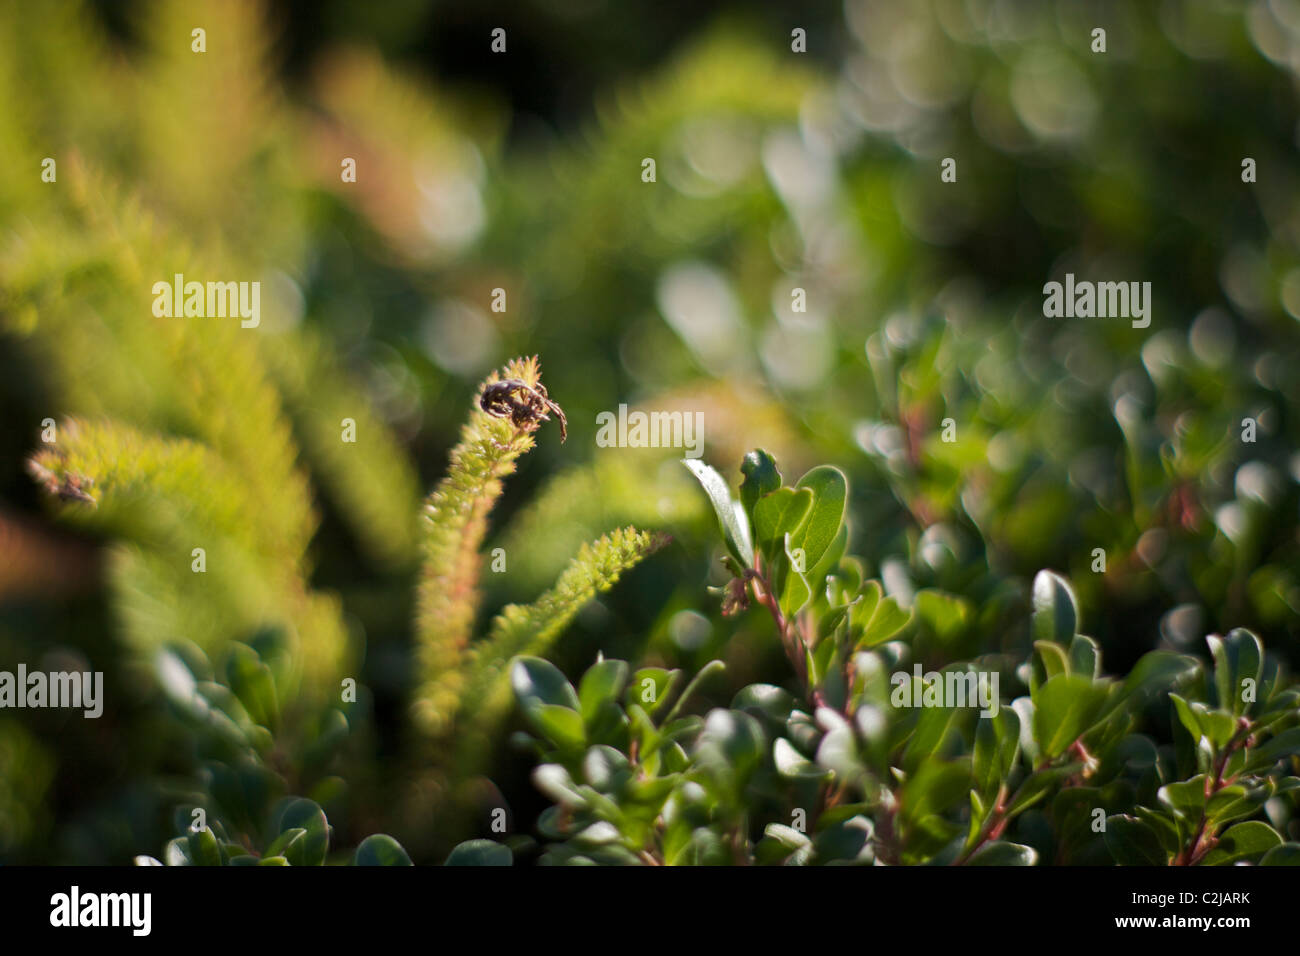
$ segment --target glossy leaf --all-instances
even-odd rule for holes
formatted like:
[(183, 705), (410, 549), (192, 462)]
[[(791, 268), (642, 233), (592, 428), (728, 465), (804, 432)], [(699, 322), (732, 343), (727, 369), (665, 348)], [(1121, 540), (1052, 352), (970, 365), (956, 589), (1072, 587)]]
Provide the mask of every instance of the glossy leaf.
[(780, 488), (760, 499), (753, 508), (754, 538), (755, 546), (768, 564), (784, 549), (786, 535), (793, 533), (807, 517), (813, 505), (813, 492), (809, 489)]
[(1069, 643), (1077, 632), (1078, 622), (1077, 600), (1067, 580), (1054, 572), (1042, 569), (1035, 577), (1032, 588), (1032, 632), (1037, 640), (1051, 641), (1064, 645)]
[(759, 500), (781, 487), (781, 475), (773, 457), (762, 449), (755, 449), (745, 455), (741, 467), (743, 477), (740, 488), (740, 499), (745, 510), (756, 523), (755, 509)]
[(1258, 637), (1246, 629), (1239, 628), (1233, 630), (1225, 637), (1210, 635), (1206, 639), (1215, 663), (1214, 674), (1220, 707), (1230, 710), (1235, 715), (1241, 715), (1247, 711), (1246, 695), (1248, 690), (1258, 699), (1263, 649)]
[(517, 698), (525, 710), (543, 705), (566, 707), (575, 711), (579, 710), (580, 704), (577, 694), (562, 673), (551, 662), (535, 657), (517, 657), (512, 663), (510, 671), (511, 685)]
[(844, 520), (847, 496), (847, 482), (843, 473), (833, 466), (824, 465), (811, 469), (798, 481), (796, 488), (811, 490), (814, 500), (807, 518), (791, 537), (790, 548), (803, 550), (806, 571), (811, 571), (818, 563), (837, 537)]
[(484, 839), (473, 839), (458, 844), (451, 852), (445, 861), (445, 866), (512, 866), (513, 857), (509, 847)]
[(409, 866), (413, 865), (407, 853), (396, 840), (385, 834), (373, 834), (360, 843), (354, 855), (354, 866)]
[(863, 586), (858, 602), (850, 609), (850, 625), (857, 638), (857, 648), (862, 649), (874, 647), (891, 640), (910, 623), (912, 612), (901, 608), (894, 597), (885, 597), (880, 583), (872, 579)]
[(1089, 729), (1105, 702), (1105, 692), (1088, 678), (1076, 675), (1061, 674), (1048, 680), (1033, 694), (1034, 712), (1034, 735), (1045, 757), (1052, 758), (1064, 753), (1076, 739)]
[(682, 459), (684, 463), (703, 487), (715, 511), (727, 548), (735, 559), (741, 562), (744, 567), (753, 568), (754, 556), (747, 516), (740, 503), (732, 499), (728, 485), (721, 475), (712, 467), (697, 459)]
[(286, 848), (285, 857), (294, 866), (318, 866), (324, 864), (329, 846), (329, 828), (324, 811), (314, 802), (304, 798), (296, 798), (287, 803), (280, 815), (278, 828), (280, 833), (299, 828), (305, 831), (301, 838), (293, 842)]
[(1260, 821), (1248, 821), (1230, 826), (1218, 839), (1216, 846), (1202, 858), (1201, 864), (1206, 866), (1225, 865), (1238, 861), (1260, 857), (1267, 852), (1283, 843), (1282, 837), (1269, 825)]
[(985, 843), (967, 861), (968, 866), (1032, 866), (1037, 863), (1038, 853), (1033, 848), (1019, 844), (1000, 841)]
[(1155, 831), (1149, 825), (1130, 816), (1116, 815), (1107, 818), (1104, 840), (1117, 864), (1124, 866), (1167, 866), (1168, 858)]

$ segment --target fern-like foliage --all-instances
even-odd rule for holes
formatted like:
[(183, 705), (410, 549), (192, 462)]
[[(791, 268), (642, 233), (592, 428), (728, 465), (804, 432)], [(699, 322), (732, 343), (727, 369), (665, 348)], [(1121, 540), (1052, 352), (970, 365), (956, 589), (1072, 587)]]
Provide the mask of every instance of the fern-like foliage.
[[(425, 508), (424, 568), (418, 599), (419, 663), (423, 679), (413, 708), (418, 726), (435, 737), (447, 736), (464, 701), (474, 701), (473, 728), (456, 725), (460, 738), (458, 764), (466, 754), (481, 752), (485, 736), (510, 706), (503, 678), (505, 665), (516, 653), (540, 651), (553, 641), (587, 600), (612, 586), (621, 573), (658, 548), (664, 539), (632, 528), (618, 530), (583, 548), (550, 591), (531, 606), (508, 606), (494, 622), (486, 640), (471, 648), (473, 628), (482, 597), (479, 581), (489, 513), (502, 491), (502, 480), (515, 470), (517, 459), (534, 446), (533, 434), (542, 422), (535, 417), (499, 418), (485, 412), (477, 400), (457, 446), (452, 450), (448, 473), (430, 496)], [(516, 380), (534, 389), (540, 385), (540, 370), (536, 357), (511, 361), (502, 375), (493, 371), (477, 394), (504, 380)]]
[[(488, 526), (488, 516), (502, 491), (502, 480), (514, 471), (516, 460), (534, 446), (532, 434), (541, 422), (514, 423), (485, 413), (476, 401), (456, 447), (452, 450), (447, 474), (427, 500), (424, 510), (424, 566), (417, 603), (417, 635), (422, 683), (415, 708), (415, 718), (422, 727), (435, 734), (446, 730), (455, 712), (463, 681), (461, 658), (469, 642), (481, 598), (479, 587), (480, 551)], [(515, 360), (508, 364), (504, 378), (516, 379), (533, 388), (541, 382), (537, 358)], [(481, 386), (478, 395), (504, 377), (494, 371)]]
[[(247, 520), (258, 508), (257, 497), (239, 471), (205, 445), (191, 440), (160, 438), (115, 421), (66, 419), (60, 426), (59, 442), (33, 456), (28, 468), (55, 500), (64, 520), (113, 538), (107, 561), (115, 609), (124, 637), (140, 651), (152, 652), (180, 634), (210, 653), (262, 626), (278, 625), (288, 633), (308, 689), (319, 690), (337, 678), (344, 662), (346, 642), (334, 597), (308, 591), (302, 552), (286, 552), (285, 543), (264, 525)], [(196, 548), (202, 548), (202, 573), (196, 573)]]
[(510, 660), (519, 654), (540, 655), (546, 652), (588, 600), (613, 586), (621, 574), (668, 543), (668, 536), (627, 527), (610, 532), (591, 544), (584, 544), (552, 588), (530, 605), (509, 605), (494, 619), (488, 637), (472, 649), (465, 671), (463, 699), (474, 703), (474, 720), (459, 728), (455, 768), (463, 774), (473, 771), (488, 742), (513, 703), (505, 677)]

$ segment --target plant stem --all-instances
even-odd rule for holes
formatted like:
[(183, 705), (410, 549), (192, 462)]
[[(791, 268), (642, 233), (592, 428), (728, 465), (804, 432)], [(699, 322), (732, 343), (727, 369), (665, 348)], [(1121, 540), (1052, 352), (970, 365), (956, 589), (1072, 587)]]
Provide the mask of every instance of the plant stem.
[(1190, 866), (1198, 864), (1218, 842), (1214, 834), (1207, 834), (1208, 823), (1208, 804), (1215, 794), (1226, 785), (1223, 777), (1227, 763), (1231, 756), (1250, 736), (1251, 727), (1247, 724), (1233, 736), (1215, 762), (1212, 776), (1207, 777), (1205, 793), (1206, 805), (1202, 810), (1200, 820), (1191, 843), (1175, 856), (1171, 864), (1177, 866)]
[(750, 584), (756, 601), (768, 610), (774, 621), (784, 650), (800, 682), (805, 688), (806, 692), (812, 690), (808, 686), (804, 644), (801, 638), (784, 615), (768, 581), (760, 571), (754, 569), (750, 574)]

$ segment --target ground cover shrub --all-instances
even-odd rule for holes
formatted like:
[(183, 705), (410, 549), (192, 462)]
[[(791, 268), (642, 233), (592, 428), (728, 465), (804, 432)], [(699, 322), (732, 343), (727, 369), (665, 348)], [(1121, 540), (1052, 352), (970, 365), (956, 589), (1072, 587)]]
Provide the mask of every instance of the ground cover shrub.
[(525, 655), (512, 663), (512, 684), (539, 761), (532, 780), (553, 804), (537, 821), (545, 863), (664, 864), (962, 864), (1283, 865), (1300, 864), (1295, 795), (1300, 786), (1300, 691), (1247, 629), (1206, 637), (1209, 660), (1158, 649), (1142, 656), (1127, 675), (1106, 675), (1097, 642), (1079, 631), (1079, 607), (1068, 581), (1048, 570), (1033, 579), (1032, 650), (1025, 659), (990, 654), (929, 671), (904, 633), (917, 615), (931, 616), (940, 629), (953, 607), (942, 591), (919, 592), (902, 604), (864, 574), (863, 561), (845, 552), (847, 483), (838, 468), (820, 465), (786, 486), (772, 456), (760, 450), (747, 455), (737, 500), (716, 470), (688, 460), (716, 509), (732, 580), (718, 590), (726, 614), (765, 613), (790, 666), (788, 685), (751, 684), (738, 691), (729, 706), (689, 714), (691, 692), (724, 666), (715, 660), (684, 681), (684, 673), (599, 659), (574, 686), (548, 661)]

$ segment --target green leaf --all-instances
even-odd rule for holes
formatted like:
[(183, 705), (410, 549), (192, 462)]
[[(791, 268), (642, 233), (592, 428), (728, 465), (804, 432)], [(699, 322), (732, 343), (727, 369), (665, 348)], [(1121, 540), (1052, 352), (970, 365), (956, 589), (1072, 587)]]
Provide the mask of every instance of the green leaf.
[(1162, 786), (1158, 791), (1158, 799), (1184, 822), (1198, 823), (1205, 811), (1207, 805), (1206, 786), (1206, 774), (1200, 774), (1186, 781), (1180, 781)]
[(967, 860), (967, 865), (974, 866), (1035, 866), (1038, 858), (1037, 851), (1028, 846), (1002, 841), (997, 841), (984, 844)]
[(601, 793), (610, 793), (617, 783), (630, 776), (630, 762), (620, 751), (608, 746), (598, 745), (590, 748), (583, 759), (582, 770), (585, 781)]
[(906, 827), (918, 827), (926, 817), (944, 813), (966, 799), (970, 788), (971, 779), (969, 763), (963, 759), (948, 762), (937, 760), (930, 760), (921, 765), (904, 783), (899, 796), (899, 816)]
[(786, 738), (778, 737), (773, 745), (773, 759), (777, 772), (784, 777), (795, 779), (820, 779), (829, 775), (832, 771), (818, 766), (800, 754)]
[(582, 718), (590, 726), (594, 721), (602, 703), (618, 700), (628, 681), (628, 665), (620, 660), (605, 660), (598, 662), (589, 668), (580, 681), (578, 693)]
[(262, 662), (257, 652), (245, 644), (236, 643), (231, 646), (226, 668), (228, 685), (244, 706), (253, 721), (269, 728), (275, 728), (278, 717), (278, 706), (274, 681), (269, 667)]
[(1293, 727), (1275, 736), (1266, 743), (1249, 750), (1245, 770), (1258, 770), (1270, 767), (1280, 759), (1300, 754), (1300, 727)]
[(868, 865), (874, 861), (874, 850), (870, 842), (875, 828), (866, 816), (858, 814), (835, 822), (828, 826), (823, 822), (813, 841), (813, 859), (819, 863), (831, 863)]
[[(968, 709), (952, 706), (942, 707), (926, 707), (922, 709), (902, 756), (902, 768), (910, 773), (922, 762), (936, 756), (943, 756), (945, 749), (945, 742), (958, 737), (965, 718), (970, 713)], [(950, 671), (966, 673), (959, 665), (952, 665), (939, 673), (939, 679), (944, 680)], [(919, 699), (916, 695), (924, 693), (911, 675), (905, 675), (907, 680), (913, 681), (913, 704)]]
[(732, 501), (727, 483), (715, 469), (698, 459), (683, 459), (683, 463), (692, 473), (703, 487), (711, 502), (717, 515), (726, 545), (731, 554), (747, 568), (753, 568), (754, 556), (746, 514), (739, 502)]
[(960, 637), (965, 631), (974, 614), (974, 609), (970, 602), (961, 596), (934, 589), (924, 589), (916, 593), (914, 605), (917, 617), (927, 625), (941, 642), (950, 643)]
[[(508, 605), (494, 618), (487, 638), (474, 644), (465, 665), (457, 699), (473, 705), (472, 719), (462, 720), (456, 727), (453, 775), (462, 779), (480, 771), (483, 762), (492, 751), (494, 736), (511, 708), (512, 699), (509, 662), (520, 656), (534, 658), (548, 649), (590, 599), (614, 586), (620, 575), (666, 544), (667, 536), (624, 528), (609, 533), (590, 544), (584, 544), (551, 589), (530, 605)], [(556, 700), (545, 702), (580, 708), (576, 701)]]
[(865, 649), (877, 646), (892, 639), (911, 622), (912, 612), (901, 608), (893, 597), (884, 597), (883, 589), (878, 581), (870, 580), (863, 586), (859, 600), (850, 611), (850, 629), (857, 637), (857, 649)]
[(1215, 663), (1215, 684), (1218, 694), (1220, 707), (1231, 710), (1238, 717), (1247, 711), (1247, 702), (1242, 698), (1248, 686), (1257, 697), (1259, 693), (1259, 681), (1263, 656), (1262, 644), (1254, 634), (1244, 628), (1236, 628), (1223, 638), (1211, 634), (1206, 639)]
[(217, 840), (211, 828), (205, 826), (200, 830), (191, 832), (188, 837), (190, 848), (190, 857), (191, 865), (202, 866), (222, 866), (222, 860), (221, 851)]
[(779, 606), (787, 619), (793, 618), (807, 603), (813, 594), (806, 571), (807, 565), (803, 565), (804, 571), (798, 570), (800, 558), (792, 542), (793, 537), (788, 533), (784, 536), (783, 549), (777, 564), (779, 570), (775, 579), (781, 583), (773, 582), (773, 586), (780, 593)]
[(758, 720), (745, 712), (718, 708), (708, 713), (697, 743), (695, 756), (700, 764), (710, 769), (716, 777), (742, 783), (760, 762), (765, 752), (765, 736)]
[(771, 838), (788, 851), (796, 851), (809, 846), (811, 841), (807, 834), (786, 825), (774, 823), (769, 823), (765, 828), (765, 835)]
[(1077, 762), (1060, 767), (1037, 771), (1023, 781), (1013, 796), (1007, 810), (1007, 818), (1014, 817), (1030, 807), (1046, 796), (1058, 782), (1081, 768), (1082, 764)]
[(1260, 866), (1300, 866), (1300, 843), (1292, 842), (1287, 842), (1274, 847), (1267, 852), (1261, 859), (1259, 863)]
[(791, 537), (790, 549), (802, 549), (804, 555), (804, 569), (812, 571), (836, 539), (844, 520), (847, 497), (847, 481), (843, 473), (833, 466), (823, 465), (811, 469), (798, 481), (796, 488), (812, 490), (813, 504), (805, 521)]
[(797, 705), (795, 698), (783, 688), (769, 684), (751, 684), (743, 688), (736, 694), (731, 703), (731, 709), (748, 712), (766, 722), (771, 730), (783, 730), (790, 715)]
[(648, 714), (653, 715), (667, 702), (673, 688), (681, 677), (681, 671), (654, 667), (639, 669), (634, 675), (624, 695), (625, 703), (629, 706), (638, 705)]
[(710, 661), (702, 667), (689, 682), (664, 719), (665, 723), (672, 722), (684, 705), (696, 692), (703, 683), (714, 674), (724, 672), (727, 667), (723, 661), (715, 659)]
[(166, 866), (172, 867), (193, 865), (190, 843), (187, 835), (171, 839), (164, 848), (163, 860)]
[(965, 844), (966, 848), (973, 846), (979, 837), (985, 822), (991, 809), (980, 796), (977, 789), (972, 789), (969, 794), (970, 804), (970, 813)]
[(1179, 820), (1164, 812), (1143, 806), (1137, 806), (1136, 811), (1137, 818), (1152, 829), (1156, 833), (1167, 856), (1172, 857), (1178, 853), (1186, 838), (1180, 832), (1178, 825)]
[[(769, 566), (784, 548), (786, 535), (793, 533), (806, 518), (812, 507), (814, 495), (810, 489), (781, 488), (760, 499), (752, 509), (755, 545)], [(806, 572), (812, 565), (805, 565)]]
[(1097, 642), (1090, 637), (1084, 635), (1076, 634), (1071, 641), (1068, 653), (1070, 672), (1094, 678), (1100, 677), (1101, 669), (1100, 651)]
[(512, 852), (509, 847), (484, 839), (473, 839), (458, 844), (451, 852), (443, 864), (447, 866), (511, 866), (513, 862)]
[(1221, 710), (1212, 710), (1199, 702), (1195, 702), (1191, 705), (1198, 718), (1203, 732), (1217, 751), (1227, 745), (1237, 732), (1237, 721), (1231, 714)]
[[(302, 840), (307, 836), (307, 830), (301, 827), (292, 827), (280, 833), (265, 850), (264, 855), (268, 856), (287, 855), (287, 851), (293, 844)], [(295, 855), (301, 852), (300, 848), (294, 851)]]
[(296, 828), (306, 831), (304, 836), (289, 847), (284, 855), (290, 864), (296, 866), (319, 866), (324, 864), (329, 847), (329, 826), (323, 810), (313, 801), (303, 798), (295, 798), (286, 805), (280, 815), (278, 829), (280, 833)]
[(1195, 743), (1205, 737), (1217, 751), (1224, 747), (1237, 733), (1237, 721), (1231, 714), (1221, 710), (1212, 710), (1200, 702), (1189, 702), (1177, 694), (1169, 693), (1179, 720)]
[(409, 866), (413, 865), (409, 856), (396, 840), (385, 834), (373, 834), (362, 841), (355, 851), (354, 866)]
[[(848, 524), (842, 524), (838, 533), (835, 538), (817, 563), (809, 568), (806, 577), (810, 582), (815, 582), (817, 588), (822, 589), (827, 579), (834, 572), (846, 570), (845, 559), (849, 534)], [(856, 564), (856, 559), (849, 558), (848, 561)], [(857, 579), (861, 580), (860, 569)]]
[(1139, 702), (1178, 684), (1198, 671), (1200, 665), (1192, 656), (1157, 650), (1142, 655), (1124, 680), (1124, 697), (1138, 698)]
[(827, 708), (818, 708), (816, 720), (827, 730), (818, 743), (807, 731), (809, 726), (804, 715), (797, 713), (793, 714), (789, 723), (790, 736), (798, 743), (802, 738), (806, 746), (817, 746), (817, 763), (830, 769), (845, 780), (854, 780), (864, 772), (859, 757), (857, 739), (852, 726), (839, 713)]
[(1116, 863), (1122, 866), (1168, 866), (1169, 859), (1154, 829), (1145, 823), (1127, 815), (1114, 815), (1107, 818), (1104, 835), (1105, 843)]
[(1068, 581), (1056, 573), (1042, 569), (1035, 577), (1032, 588), (1032, 632), (1036, 639), (1065, 644), (1073, 638), (1077, 630), (1078, 622), (1077, 600)]
[(525, 711), (538, 706), (546, 705), (566, 707), (577, 712), (581, 708), (577, 694), (562, 673), (551, 662), (535, 657), (517, 657), (512, 663), (510, 671), (511, 685), (518, 700)]
[(1284, 842), (1281, 836), (1271, 827), (1261, 821), (1247, 821), (1230, 827), (1219, 837), (1217, 845), (1202, 858), (1201, 865), (1212, 866), (1229, 864), (1239, 860), (1260, 856)]
[(562, 750), (580, 750), (586, 746), (585, 728), (581, 715), (573, 709), (563, 706), (544, 704), (524, 708), (525, 716), (537, 731), (558, 748)]
[(1019, 717), (1011, 707), (1001, 707), (993, 716), (979, 718), (977, 725), (972, 760), (972, 766), (976, 789), (983, 796), (990, 799), (995, 796), (1002, 782), (1007, 779), (1015, 765), (1019, 750)]
[(1171, 692), (1169, 695), (1180, 723), (1182, 724), (1191, 736), (1193, 741), (1199, 741), (1204, 734), (1200, 722), (1199, 717), (1189, 702), (1180, 695)]
[(1053, 642), (1040, 640), (1033, 643), (1034, 648), (1044, 669), (1045, 679), (1049, 679), (1059, 674), (1067, 674), (1071, 672), (1069, 661), (1062, 646)]
[(566, 768), (558, 763), (545, 763), (535, 767), (532, 774), (533, 783), (542, 793), (555, 802), (570, 807), (585, 807), (588, 802), (587, 797), (579, 791)]
[(781, 475), (772, 456), (762, 449), (756, 449), (745, 455), (741, 468), (743, 478), (740, 488), (740, 496), (743, 508), (757, 524), (755, 509), (759, 500), (781, 487)]
[(1045, 681), (1032, 695), (1034, 705), (1033, 732), (1043, 755), (1050, 759), (1062, 754), (1074, 741), (1091, 727), (1107, 696), (1104, 688), (1095, 685), (1091, 679), (1077, 675), (1062, 674)]
[(1206, 810), (1207, 821), (1212, 828), (1217, 829), (1228, 823), (1255, 815), (1265, 803), (1270, 795), (1268, 786), (1248, 788), (1239, 784), (1234, 784), (1220, 789), (1210, 798)]
[(1034, 729), (1035, 723), (1034, 719), (1035, 709), (1033, 701), (1030, 697), (1018, 697), (1011, 702), (1011, 707), (1016, 711), (1020, 724), (1020, 745), (1023, 752), (1031, 765), (1036, 765), (1041, 759), (1042, 755), (1038, 742), (1035, 738)]

